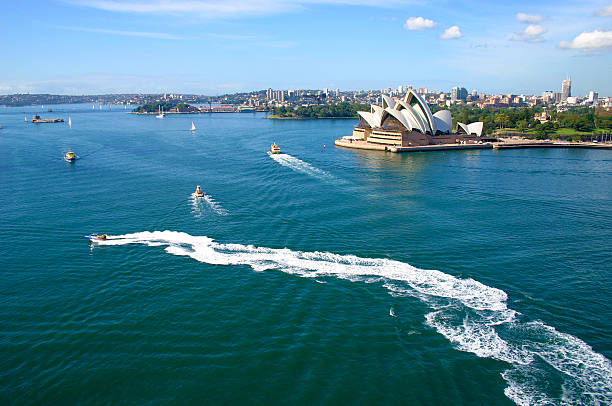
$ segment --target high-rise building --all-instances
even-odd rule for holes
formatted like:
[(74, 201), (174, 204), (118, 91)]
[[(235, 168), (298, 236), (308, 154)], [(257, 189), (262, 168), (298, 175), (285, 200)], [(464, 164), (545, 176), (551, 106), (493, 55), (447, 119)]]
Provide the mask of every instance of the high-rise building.
[(598, 92), (594, 91), (590, 91), (588, 99), (588, 101), (592, 103), (596, 101), (597, 101), (598, 97)]
[(561, 98), (562, 101), (566, 101), (568, 97), (571, 97), (571, 79), (569, 76), (567, 79), (562, 81)]
[(397, 89), (399, 94), (402, 94), (404, 89), (403, 90), (403, 86), (401, 85), (399, 85)]
[(466, 88), (456, 86), (452, 88), (451, 93), (451, 101), (454, 102), (458, 100), (466, 100), (468, 92)]

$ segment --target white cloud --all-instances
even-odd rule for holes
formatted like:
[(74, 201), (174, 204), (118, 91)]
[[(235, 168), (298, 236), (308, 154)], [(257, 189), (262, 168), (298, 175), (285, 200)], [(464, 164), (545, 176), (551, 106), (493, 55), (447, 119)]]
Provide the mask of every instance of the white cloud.
[(69, 26), (59, 26), (58, 28), (69, 30), (78, 31), (98, 33), (109, 34), (113, 35), (128, 36), (150, 38), (158, 39), (175, 40), (186, 40), (187, 38), (178, 36), (171, 34), (159, 32), (152, 32), (130, 31), (116, 30), (96, 28), (79, 27)]
[(537, 42), (542, 42), (546, 40), (541, 36), (548, 31), (546, 28), (540, 25), (529, 25), (524, 31), (518, 32), (513, 35), (510, 39), (514, 41), (520, 41), (536, 43)]
[(447, 29), (446, 29), (442, 35), (440, 35), (440, 39), (454, 39), (461, 38), (462, 34), (459, 27), (457, 26), (452, 26)]
[(516, 16), (517, 20), (521, 22), (530, 23), (538, 23), (542, 21), (543, 17), (539, 15), (532, 15), (524, 13), (518, 13)]
[(407, 30), (421, 30), (430, 29), (434, 28), (435, 24), (433, 20), (422, 18), (424, 17), (409, 17), (403, 27)]
[(583, 32), (571, 41), (562, 41), (558, 44), (561, 48), (570, 49), (595, 50), (612, 49), (612, 31), (604, 31), (596, 30), (592, 32)]
[(599, 16), (612, 16), (612, 4), (596, 12), (596, 15)]

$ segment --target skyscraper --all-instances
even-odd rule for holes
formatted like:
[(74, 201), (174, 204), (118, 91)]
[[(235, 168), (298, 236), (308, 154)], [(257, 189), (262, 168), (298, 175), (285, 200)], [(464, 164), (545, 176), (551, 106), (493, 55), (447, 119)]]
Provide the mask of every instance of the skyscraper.
[(561, 98), (562, 101), (566, 101), (569, 96), (570, 98), (571, 94), (571, 79), (569, 76), (567, 79), (562, 81)]
[(451, 101), (456, 102), (454, 101), (461, 100), (466, 100), (467, 98), (468, 93), (466, 89), (465, 88), (456, 86), (452, 88), (451, 93)]

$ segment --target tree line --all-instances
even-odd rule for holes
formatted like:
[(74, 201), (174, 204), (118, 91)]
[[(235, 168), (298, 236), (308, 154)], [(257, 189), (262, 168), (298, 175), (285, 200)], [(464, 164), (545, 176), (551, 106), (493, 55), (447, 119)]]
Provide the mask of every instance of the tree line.
[[(594, 109), (586, 107), (575, 107), (563, 112), (547, 112), (551, 120), (543, 123), (535, 118), (536, 114), (542, 113), (544, 109), (540, 106), (517, 108), (498, 108), (490, 107), (482, 108), (464, 105), (456, 105), (450, 107), (453, 118), (453, 124), (455, 128), (458, 122), (467, 123), (483, 121), (483, 134), (491, 134), (499, 129), (509, 129), (524, 133), (532, 133), (538, 138), (545, 137), (561, 128), (566, 128), (581, 132), (592, 132), (596, 129), (612, 129), (612, 112), (601, 108)], [(441, 111), (443, 107), (431, 106), (432, 112)]]
[(168, 102), (151, 102), (138, 107), (133, 110), (134, 113), (154, 113), (160, 111), (160, 109), (166, 112), (171, 110), (181, 112), (188, 112), (197, 111), (197, 108), (186, 103)]
[(281, 118), (320, 118), (343, 117), (358, 117), (357, 111), (370, 111), (370, 106), (366, 104), (343, 102), (340, 103), (306, 106), (300, 106), (295, 109), (291, 107), (283, 106), (274, 108), (272, 115)]

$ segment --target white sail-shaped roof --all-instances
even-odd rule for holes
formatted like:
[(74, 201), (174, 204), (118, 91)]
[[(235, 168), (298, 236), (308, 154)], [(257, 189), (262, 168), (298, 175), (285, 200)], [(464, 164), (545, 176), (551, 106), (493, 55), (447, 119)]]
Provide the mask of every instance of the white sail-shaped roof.
[(468, 124), (468, 130), (469, 130), (468, 134), (474, 134), (480, 137), (482, 135), (483, 127), (483, 122), (476, 122)]
[(383, 109), (390, 108), (394, 108), (396, 103), (390, 96), (383, 94), (382, 97), (382, 105)]
[(397, 108), (401, 110), (405, 115), (409, 115), (411, 119), (415, 124), (412, 129), (416, 129), (423, 133), (424, 133), (430, 130), (423, 116), (423, 113), (421, 109), (418, 110), (406, 102), (402, 100), (398, 102)]
[(452, 116), (450, 110), (440, 110), (433, 115), (434, 122), (438, 132), (447, 133), (451, 132), (452, 128)]
[(371, 128), (375, 128), (375, 127), (379, 126), (379, 124), (376, 119), (375, 114), (368, 112), (359, 111), (358, 114), (360, 116), (364, 119)]
[(401, 114), (401, 112), (396, 109), (392, 108), (386, 108), (385, 111), (389, 114), (391, 115), (399, 121), (405, 127), (410, 130), (412, 129), (411, 126), (410, 122), (407, 120), (405, 116)]
[[(415, 109), (420, 110), (422, 117), (427, 124), (430, 132), (433, 136), (436, 132), (436, 130), (432, 114), (427, 103), (412, 89), (409, 89), (404, 99), (405, 102), (411, 105), (415, 105)], [(420, 108), (416, 109), (417, 104)]]
[(465, 134), (471, 135), (469, 134), (474, 134), (478, 136), (482, 136), (483, 126), (483, 122), (475, 122), (470, 124), (458, 123), (458, 132), (461, 132), (462, 129)]

